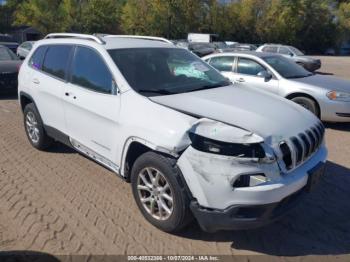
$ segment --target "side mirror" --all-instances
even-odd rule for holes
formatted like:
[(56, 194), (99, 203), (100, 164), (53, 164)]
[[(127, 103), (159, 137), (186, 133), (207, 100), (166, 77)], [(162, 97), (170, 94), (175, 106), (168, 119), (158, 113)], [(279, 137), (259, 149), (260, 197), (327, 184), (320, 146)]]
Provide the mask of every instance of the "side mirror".
[(236, 83), (230, 79), (231, 78), (225, 77), (225, 80), (230, 83), (232, 84)]
[(289, 53), (289, 54), (292, 58), (294, 55), (293, 53)]
[(113, 78), (112, 83), (112, 95), (116, 95), (119, 94), (119, 89), (117, 84), (115, 80)]
[(267, 82), (271, 80), (273, 76), (272, 75), (271, 73), (265, 70), (260, 72), (259, 71), (258, 76), (264, 78), (265, 82)]

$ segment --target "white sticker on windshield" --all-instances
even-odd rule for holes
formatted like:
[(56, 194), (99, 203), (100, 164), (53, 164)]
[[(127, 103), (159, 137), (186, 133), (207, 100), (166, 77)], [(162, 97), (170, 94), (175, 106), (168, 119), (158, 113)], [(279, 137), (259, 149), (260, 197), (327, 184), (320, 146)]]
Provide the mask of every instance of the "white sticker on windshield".
[(210, 70), (210, 68), (209, 68), (205, 65), (202, 63), (198, 62), (194, 62), (190, 64), (198, 71), (205, 72)]

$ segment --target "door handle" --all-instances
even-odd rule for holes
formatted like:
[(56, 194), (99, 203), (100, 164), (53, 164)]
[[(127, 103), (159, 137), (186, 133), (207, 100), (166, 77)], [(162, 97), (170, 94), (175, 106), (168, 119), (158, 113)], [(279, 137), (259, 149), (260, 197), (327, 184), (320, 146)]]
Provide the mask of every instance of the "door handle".
[(241, 83), (246, 81), (245, 80), (244, 78), (240, 78), (236, 80), (236, 81)]
[(36, 84), (40, 84), (40, 81), (39, 80), (35, 78), (34, 80), (33, 78), (33, 83)]

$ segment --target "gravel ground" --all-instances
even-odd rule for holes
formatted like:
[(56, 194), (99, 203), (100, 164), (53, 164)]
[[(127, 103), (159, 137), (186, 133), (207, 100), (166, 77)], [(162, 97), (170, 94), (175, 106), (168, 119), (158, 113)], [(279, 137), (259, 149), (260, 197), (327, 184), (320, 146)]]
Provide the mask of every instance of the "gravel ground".
[[(274, 224), (257, 230), (220, 232), (213, 234), (204, 233), (196, 225), (192, 225), (178, 235), (167, 234), (156, 229), (144, 220), (134, 203), (129, 185), (112, 173), (68, 148), (58, 144), (47, 152), (40, 152), (33, 149), (27, 140), (23, 129), (21, 112), (15, 98), (4, 97), (0, 99), (0, 251), (20, 251), (29, 250), (57, 255), (90, 254), (204, 254), (255, 255), (260, 259), (265, 257), (259, 255), (297, 257), (301, 261), (308, 258), (333, 260), (335, 255), (340, 260), (350, 259), (350, 160), (350, 124), (327, 124), (326, 139), (329, 150), (329, 159), (326, 173), (318, 188), (307, 197), (295, 210), (282, 220)], [(323, 65), (321, 72), (330, 73), (349, 78), (350, 58), (322, 57)]]

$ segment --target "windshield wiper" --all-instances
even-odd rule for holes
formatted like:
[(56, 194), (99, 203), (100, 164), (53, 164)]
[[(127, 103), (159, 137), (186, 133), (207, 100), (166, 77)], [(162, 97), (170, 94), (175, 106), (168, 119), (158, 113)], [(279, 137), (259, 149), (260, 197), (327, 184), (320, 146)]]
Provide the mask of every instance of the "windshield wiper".
[(140, 89), (142, 90), (137, 90), (138, 92), (143, 93), (153, 93), (165, 95), (177, 94), (164, 89)]
[(205, 90), (215, 88), (226, 86), (230, 84), (231, 83), (227, 82), (221, 83), (223, 82), (215, 84), (201, 86), (201, 87), (196, 89), (192, 89), (188, 91), (185, 92), (191, 92)]
[(307, 77), (312, 75), (313, 74), (309, 74), (307, 75), (294, 75), (286, 77), (289, 79), (302, 78), (303, 78)]

